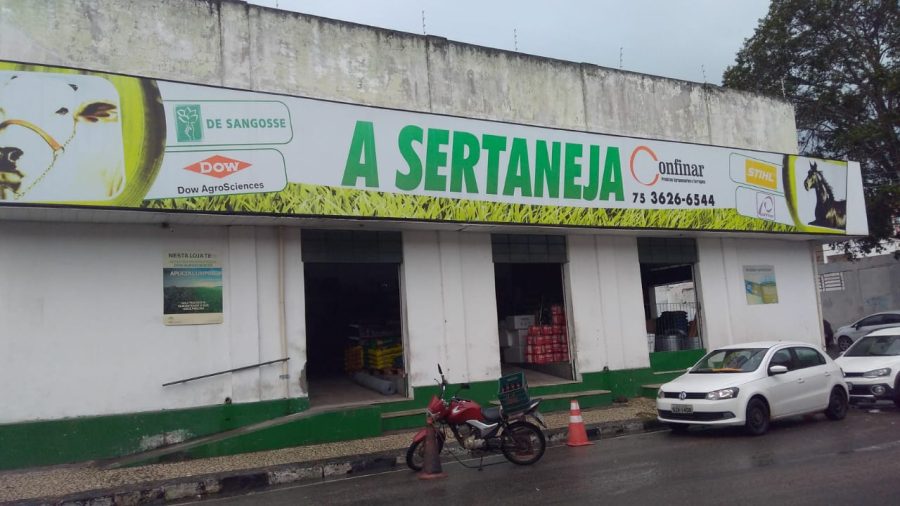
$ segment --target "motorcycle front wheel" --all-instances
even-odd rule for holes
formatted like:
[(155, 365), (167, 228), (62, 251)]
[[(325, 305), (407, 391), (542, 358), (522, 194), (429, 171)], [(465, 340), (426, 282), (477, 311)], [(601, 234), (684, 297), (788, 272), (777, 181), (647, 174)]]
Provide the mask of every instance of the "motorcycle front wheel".
[(546, 450), (546, 442), (542, 431), (536, 426), (527, 422), (516, 422), (509, 425), (501, 436), (501, 450), (507, 460), (518, 465), (530, 465), (540, 460)]
[[(425, 439), (413, 442), (408, 448), (406, 454), (406, 463), (409, 468), (417, 472), (422, 470), (424, 463)], [(442, 450), (444, 442), (442, 437), (436, 437), (438, 455)]]

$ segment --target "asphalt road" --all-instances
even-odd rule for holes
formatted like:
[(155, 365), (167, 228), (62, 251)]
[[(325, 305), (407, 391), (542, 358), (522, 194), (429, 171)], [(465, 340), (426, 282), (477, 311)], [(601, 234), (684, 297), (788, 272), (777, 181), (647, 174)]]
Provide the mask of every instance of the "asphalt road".
[(866, 504), (900, 504), (900, 465), (900, 411), (892, 406), (879, 406), (879, 413), (853, 408), (846, 419), (835, 423), (820, 415), (777, 422), (764, 437), (747, 437), (738, 430), (695, 430), (683, 435), (661, 432), (597, 441), (595, 445), (581, 448), (550, 447), (542, 460), (532, 467), (518, 467), (493, 457), (490, 462), (503, 462), (480, 471), (455, 464), (443, 466), (449, 477), (425, 482), (407, 469), (360, 477), (269, 490), (238, 497), (216, 499), (203, 502), (234, 505), (355, 504), (471, 504), (637, 504), (670, 505), (775, 504)]

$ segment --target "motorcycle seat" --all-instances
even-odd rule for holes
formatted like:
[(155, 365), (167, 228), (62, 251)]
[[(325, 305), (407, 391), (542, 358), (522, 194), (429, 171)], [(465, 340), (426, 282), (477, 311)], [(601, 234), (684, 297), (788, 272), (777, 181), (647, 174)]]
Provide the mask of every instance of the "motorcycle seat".
[(482, 407), (481, 412), (486, 422), (489, 423), (500, 421), (502, 417), (501, 413), (501, 409), (498, 405), (497, 407)]

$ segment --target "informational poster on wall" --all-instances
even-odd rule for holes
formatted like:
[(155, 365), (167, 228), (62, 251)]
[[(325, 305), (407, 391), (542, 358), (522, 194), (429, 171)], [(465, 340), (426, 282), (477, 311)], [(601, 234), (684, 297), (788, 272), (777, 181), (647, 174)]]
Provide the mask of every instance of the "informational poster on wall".
[(223, 322), (223, 295), (222, 268), (217, 254), (208, 252), (186, 251), (167, 252), (164, 259), (163, 276), (163, 320), (166, 325), (185, 325), (214, 324)]
[(774, 266), (768, 265), (759, 265), (755, 266), (744, 266), (743, 269), (747, 302), (749, 305), (770, 304), (778, 303), (777, 285)]
[[(742, 231), (839, 235), (864, 235), (868, 233), (859, 164), (740, 149), (581, 132), (365, 106), (282, 95), (219, 88), (72, 69), (0, 61), (0, 205), (38, 204), (252, 215), (326, 217), (607, 228)], [(729, 123), (742, 124), (742, 118), (728, 118)]]

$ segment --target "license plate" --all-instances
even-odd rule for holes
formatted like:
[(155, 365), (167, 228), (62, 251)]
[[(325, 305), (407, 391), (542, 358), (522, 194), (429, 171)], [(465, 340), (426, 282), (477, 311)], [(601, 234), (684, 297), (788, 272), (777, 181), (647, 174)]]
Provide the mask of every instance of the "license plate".
[(693, 409), (692, 405), (680, 404), (672, 404), (672, 412), (676, 414), (693, 414)]

